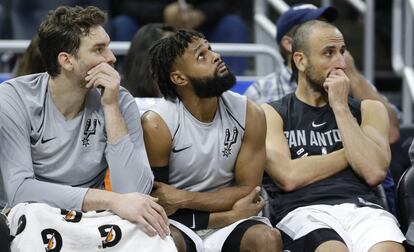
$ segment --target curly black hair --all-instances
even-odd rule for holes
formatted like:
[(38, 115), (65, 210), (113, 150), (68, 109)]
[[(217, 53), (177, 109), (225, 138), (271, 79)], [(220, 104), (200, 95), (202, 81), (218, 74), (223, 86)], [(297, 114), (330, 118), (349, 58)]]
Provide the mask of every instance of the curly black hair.
[(149, 51), (150, 61), (150, 69), (152, 78), (154, 82), (158, 84), (159, 88), (165, 99), (173, 100), (180, 97), (179, 96), (176, 90), (175, 84), (171, 81), (170, 76), (171, 70), (174, 63), (177, 58), (182, 56), (185, 50), (191, 42), (195, 39), (199, 38), (204, 39), (204, 35), (195, 31), (183, 30), (178, 30), (175, 34), (169, 37), (164, 38), (158, 41), (151, 47)]

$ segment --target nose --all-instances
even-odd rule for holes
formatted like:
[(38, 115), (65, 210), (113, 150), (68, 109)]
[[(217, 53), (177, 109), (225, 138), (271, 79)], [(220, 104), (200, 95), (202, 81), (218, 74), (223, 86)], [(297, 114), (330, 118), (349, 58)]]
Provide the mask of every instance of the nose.
[(106, 51), (105, 55), (104, 56), (107, 62), (107, 63), (111, 64), (115, 64), (116, 60), (116, 58), (112, 51), (111, 49), (110, 51), (109, 47)]
[(346, 65), (345, 56), (344, 54), (337, 54), (339, 55), (336, 61), (335, 67), (338, 69), (346, 70), (344, 69), (346, 69)]
[(213, 59), (213, 63), (217, 63), (216, 62), (221, 60), (221, 55), (219, 53), (212, 51), (213, 56), (212, 61)]

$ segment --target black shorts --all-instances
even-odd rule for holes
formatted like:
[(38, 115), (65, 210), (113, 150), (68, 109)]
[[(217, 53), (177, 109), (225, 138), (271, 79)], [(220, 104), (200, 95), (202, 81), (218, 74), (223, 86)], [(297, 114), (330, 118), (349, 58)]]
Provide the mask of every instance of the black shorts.
[(345, 243), (338, 233), (332, 229), (326, 228), (317, 229), (298, 239), (292, 240), (288, 235), (281, 231), (283, 243), (284, 250), (292, 252), (314, 252), (318, 246), (325, 242), (334, 240), (339, 241), (345, 244)]
[(5, 252), (6, 252), (10, 251), (11, 237), (9, 228), (7, 224), (7, 217), (2, 214), (0, 214), (0, 251)]

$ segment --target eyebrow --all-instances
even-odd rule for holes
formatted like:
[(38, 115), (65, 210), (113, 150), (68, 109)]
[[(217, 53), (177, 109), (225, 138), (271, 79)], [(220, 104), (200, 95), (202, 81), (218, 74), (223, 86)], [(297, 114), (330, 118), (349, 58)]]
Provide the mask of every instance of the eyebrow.
[(205, 38), (201, 44), (199, 44), (195, 49), (194, 47), (193, 53), (196, 54), (198, 50), (201, 50), (199, 49), (206, 45), (208, 45), (207, 39), (206, 41)]
[[(338, 48), (336, 46), (332, 45), (329, 46), (327, 46), (322, 49), (322, 51), (330, 50)], [(346, 45), (342, 45), (339, 49), (346, 49)]]
[(93, 45), (92, 48), (100, 47), (104, 47), (107, 46), (107, 43), (97, 43)]

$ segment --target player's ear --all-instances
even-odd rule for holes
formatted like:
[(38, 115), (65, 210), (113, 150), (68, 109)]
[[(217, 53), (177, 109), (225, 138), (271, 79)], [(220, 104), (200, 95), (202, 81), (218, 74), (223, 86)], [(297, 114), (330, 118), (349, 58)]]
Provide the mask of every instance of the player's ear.
[(72, 71), (73, 69), (73, 56), (71, 54), (64, 52), (60, 52), (58, 55), (58, 62), (61, 67), (67, 71)]
[(175, 84), (179, 86), (183, 86), (188, 84), (188, 80), (187, 78), (181, 71), (177, 70), (170, 73), (170, 80)]
[(307, 59), (306, 56), (303, 52), (294, 52), (293, 55), (293, 62), (291, 63), (295, 64), (295, 65), (298, 70), (298, 71), (303, 72), (305, 71), (307, 63)]

